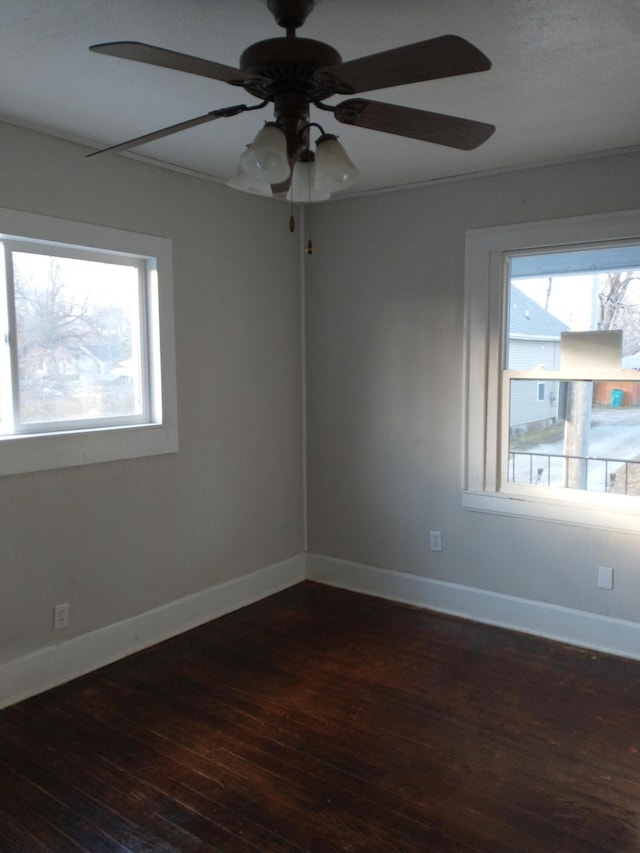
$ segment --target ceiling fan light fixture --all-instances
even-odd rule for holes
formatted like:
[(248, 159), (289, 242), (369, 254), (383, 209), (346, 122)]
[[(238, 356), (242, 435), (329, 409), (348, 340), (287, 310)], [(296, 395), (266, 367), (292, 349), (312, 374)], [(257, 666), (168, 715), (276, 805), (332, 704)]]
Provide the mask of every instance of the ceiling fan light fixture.
[(287, 153), (287, 140), (285, 134), (275, 122), (268, 122), (258, 133), (253, 142), (242, 155), (240, 159), (240, 167), (254, 180), (268, 184), (275, 184), (283, 182), (288, 178), (290, 171)]
[(291, 177), (291, 184), (286, 197), (287, 201), (304, 204), (328, 200), (330, 196), (330, 192), (318, 189), (315, 185), (315, 165), (313, 152), (307, 150), (294, 165)]
[(334, 134), (323, 133), (316, 141), (314, 186), (318, 191), (332, 193), (343, 189), (352, 183), (360, 173), (337, 138)]
[(234, 189), (253, 194), (269, 197), (273, 196), (271, 185), (264, 182), (255, 180), (239, 165), (237, 170), (227, 183), (228, 186)]

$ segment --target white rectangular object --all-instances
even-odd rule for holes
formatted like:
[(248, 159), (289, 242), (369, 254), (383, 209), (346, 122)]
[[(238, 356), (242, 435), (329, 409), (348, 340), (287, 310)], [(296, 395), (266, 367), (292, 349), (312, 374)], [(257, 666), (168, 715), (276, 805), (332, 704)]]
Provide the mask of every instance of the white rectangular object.
[(609, 590), (613, 589), (613, 568), (601, 566), (598, 569), (598, 588)]
[(560, 357), (561, 369), (575, 369), (590, 368), (620, 370), (622, 355), (622, 330), (602, 330), (601, 331), (561, 332)]

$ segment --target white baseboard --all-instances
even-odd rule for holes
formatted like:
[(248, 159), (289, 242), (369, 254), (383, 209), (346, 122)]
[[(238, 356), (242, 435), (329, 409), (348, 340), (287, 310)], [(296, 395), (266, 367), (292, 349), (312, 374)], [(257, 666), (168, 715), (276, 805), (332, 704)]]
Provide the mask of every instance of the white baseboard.
[(640, 623), (628, 621), (409, 574), (397, 572), (314, 554), (299, 554), (289, 559), (181, 599), (140, 615), (35, 652), (0, 666), (0, 708), (32, 696), (271, 595), (307, 579), (350, 590), (426, 608), (603, 652), (640, 660)]
[(392, 571), (314, 554), (307, 554), (307, 579), (350, 590), (405, 603), (555, 640), (585, 648), (640, 660), (640, 623), (633, 622), (573, 609), (409, 574)]
[(40, 650), (0, 666), (0, 708), (4, 707), (56, 686), (216, 618), (278, 592), (305, 579), (305, 559), (302, 553), (286, 560), (263, 568), (252, 573), (169, 603), (161, 607), (95, 631)]

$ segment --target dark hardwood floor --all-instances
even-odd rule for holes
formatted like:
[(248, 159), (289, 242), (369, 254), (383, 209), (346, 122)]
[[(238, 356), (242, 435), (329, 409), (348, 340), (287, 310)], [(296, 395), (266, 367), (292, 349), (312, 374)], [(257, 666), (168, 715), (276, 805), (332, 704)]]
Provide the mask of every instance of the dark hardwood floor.
[(489, 851), (493, 853), (596, 851), (640, 851), (640, 663), (600, 654), (330, 588), (308, 582), (0, 713), (0, 851), (21, 851), (224, 851), (228, 853), (303, 851)]

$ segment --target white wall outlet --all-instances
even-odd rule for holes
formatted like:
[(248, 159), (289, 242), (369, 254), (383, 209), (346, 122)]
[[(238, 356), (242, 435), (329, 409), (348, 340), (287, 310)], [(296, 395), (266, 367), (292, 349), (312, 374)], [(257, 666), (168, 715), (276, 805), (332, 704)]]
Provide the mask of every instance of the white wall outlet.
[(429, 531), (430, 550), (438, 552), (443, 550), (442, 540), (442, 536), (441, 531)]
[(62, 603), (54, 606), (53, 611), (53, 629), (56, 630), (62, 629), (68, 627), (69, 621), (69, 603)]
[(613, 568), (602, 566), (598, 567), (598, 586), (600, 589), (613, 590), (613, 575), (614, 573)]

